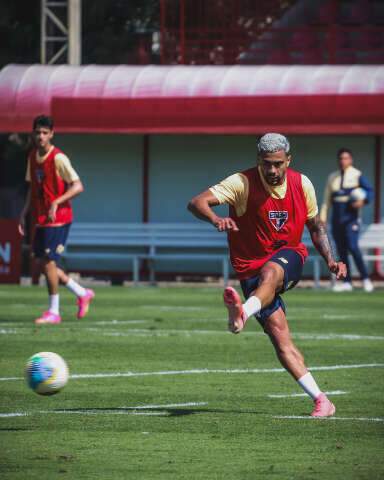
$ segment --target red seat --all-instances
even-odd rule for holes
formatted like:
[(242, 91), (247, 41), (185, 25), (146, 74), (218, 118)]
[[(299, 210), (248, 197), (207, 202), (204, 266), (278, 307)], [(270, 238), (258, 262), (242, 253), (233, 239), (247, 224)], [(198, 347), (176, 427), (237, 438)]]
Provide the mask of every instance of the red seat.
[(320, 7), (315, 18), (313, 23), (326, 25), (334, 23), (335, 17), (335, 9), (333, 4), (334, 3), (329, 1), (320, 6)]
[(291, 62), (289, 54), (286, 49), (275, 49), (271, 51), (267, 57), (267, 63), (270, 64), (290, 64)]

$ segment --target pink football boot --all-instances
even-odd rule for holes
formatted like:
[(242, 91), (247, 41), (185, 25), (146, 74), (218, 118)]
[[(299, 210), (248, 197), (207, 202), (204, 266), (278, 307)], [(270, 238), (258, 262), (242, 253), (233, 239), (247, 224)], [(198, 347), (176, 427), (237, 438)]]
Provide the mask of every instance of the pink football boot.
[(231, 287), (225, 288), (223, 296), (224, 302), (228, 310), (228, 327), (231, 332), (237, 334), (241, 332), (244, 327), (245, 323), (245, 316), (243, 310), (241, 298), (235, 289)]
[(77, 301), (78, 309), (77, 318), (80, 319), (86, 316), (88, 312), (89, 308), (91, 302), (95, 296), (95, 295), (94, 291), (90, 289), (86, 289), (86, 295), (82, 297), (78, 297)]
[(312, 417), (326, 417), (333, 416), (335, 413), (336, 409), (334, 405), (327, 397), (324, 393), (321, 393), (317, 398), (315, 401), (315, 407), (312, 413), (311, 414)]
[(58, 315), (49, 311), (45, 311), (40, 317), (35, 320), (35, 324), (57, 324), (61, 322), (61, 318), (60, 315)]

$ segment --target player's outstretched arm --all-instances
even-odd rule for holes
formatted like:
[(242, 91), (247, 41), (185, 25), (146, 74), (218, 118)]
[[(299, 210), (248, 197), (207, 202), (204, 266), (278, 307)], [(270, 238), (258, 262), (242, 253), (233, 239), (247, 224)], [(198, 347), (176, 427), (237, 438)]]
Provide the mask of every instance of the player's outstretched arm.
[(331, 244), (329, 240), (325, 224), (320, 221), (319, 215), (317, 215), (313, 218), (307, 220), (306, 224), (311, 236), (312, 241), (314, 246), (324, 259), (327, 264), (330, 271), (335, 274), (337, 279), (341, 279), (346, 277), (347, 270), (345, 264), (341, 262), (338, 262), (335, 260)]
[(210, 190), (207, 190), (194, 197), (188, 204), (188, 210), (195, 216), (200, 219), (208, 222), (215, 226), (219, 231), (228, 231), (230, 230), (237, 231), (239, 230), (234, 220), (229, 217), (220, 217), (216, 215), (212, 208), (210, 208), (220, 204), (219, 200), (216, 198)]

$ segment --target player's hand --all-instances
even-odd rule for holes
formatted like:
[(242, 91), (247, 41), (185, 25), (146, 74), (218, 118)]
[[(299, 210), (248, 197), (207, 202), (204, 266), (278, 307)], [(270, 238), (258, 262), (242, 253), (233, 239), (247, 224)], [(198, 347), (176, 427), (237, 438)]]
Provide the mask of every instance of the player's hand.
[(25, 234), (25, 218), (23, 215), (19, 220), (18, 230), (21, 236), (24, 236)]
[(58, 206), (57, 203), (53, 202), (52, 203), (48, 213), (48, 218), (50, 222), (55, 222), (56, 218), (56, 214)]
[(336, 275), (337, 280), (343, 279), (346, 278), (347, 273), (347, 269), (346, 265), (342, 262), (337, 262), (333, 260), (328, 263), (328, 267), (330, 271)]
[(351, 204), (352, 208), (358, 209), (363, 207), (365, 204), (364, 200), (357, 200)]
[(223, 217), (225, 218), (220, 217), (216, 217), (213, 221), (213, 225), (217, 228), (217, 230), (221, 232), (228, 231), (239, 231), (239, 229), (236, 224), (234, 220), (229, 217)]

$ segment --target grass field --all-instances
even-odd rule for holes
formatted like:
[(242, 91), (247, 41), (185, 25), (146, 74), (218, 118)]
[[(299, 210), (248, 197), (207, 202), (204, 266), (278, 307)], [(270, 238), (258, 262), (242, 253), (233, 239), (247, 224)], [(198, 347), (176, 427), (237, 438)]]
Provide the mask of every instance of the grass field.
[[(0, 341), (1, 357), (0, 390), (0, 479), (7, 479), (260, 479), (378, 479), (384, 477), (383, 447), (384, 429), (384, 339), (383, 290), (372, 293), (335, 294), (298, 289), (285, 295), (291, 329), (310, 366), (324, 368), (312, 371), (323, 390), (340, 393), (331, 397), (337, 408), (336, 419), (322, 420), (308, 418), (312, 405), (308, 398), (288, 395), (302, 393), (287, 373), (282, 372), (267, 338), (253, 320), (238, 337), (226, 332), (226, 316), (221, 301), (221, 290), (213, 288), (100, 288), (89, 316), (81, 322), (75, 319), (75, 302), (67, 291), (62, 294), (63, 324), (55, 326), (35, 328), (31, 320), (46, 307), (45, 289), (36, 287), (0, 287)], [(30, 355), (40, 351), (56, 351), (68, 361), (72, 377), (62, 393), (52, 397), (40, 397), (28, 389), (23, 379), (24, 364)]]

